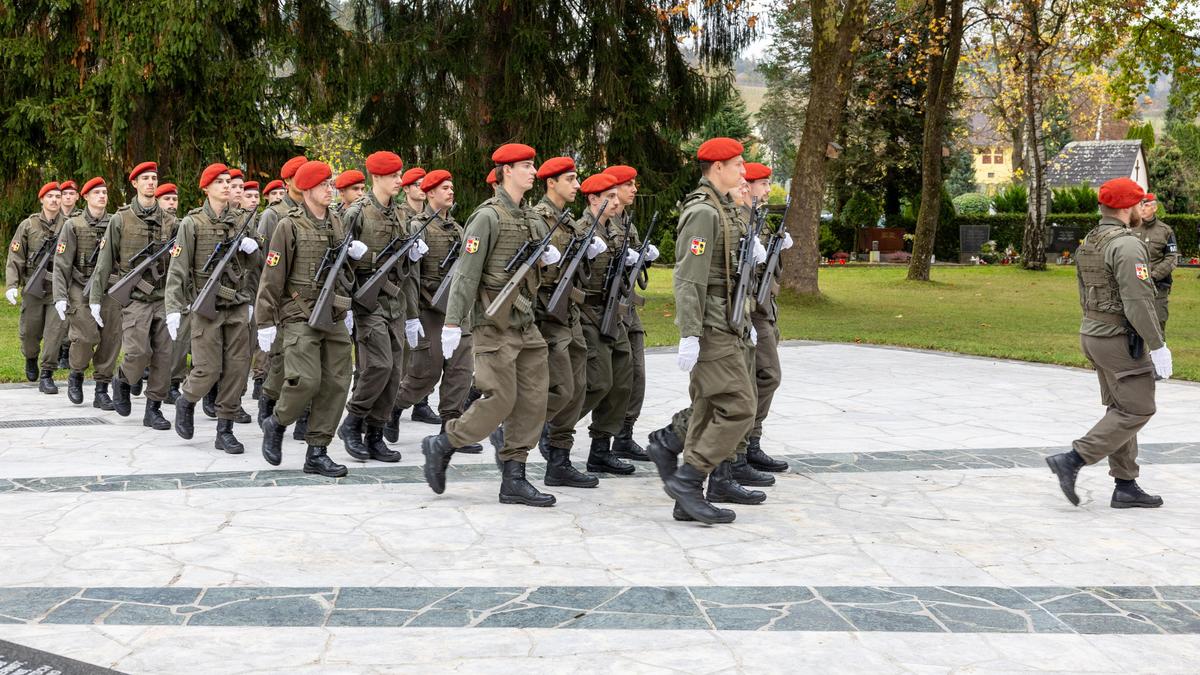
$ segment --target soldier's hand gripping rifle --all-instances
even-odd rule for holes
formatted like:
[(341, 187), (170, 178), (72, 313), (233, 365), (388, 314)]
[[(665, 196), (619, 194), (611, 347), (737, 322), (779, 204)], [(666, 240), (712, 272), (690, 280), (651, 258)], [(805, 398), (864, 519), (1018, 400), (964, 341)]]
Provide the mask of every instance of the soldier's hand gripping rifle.
[(338, 325), (334, 317), (334, 307), (333, 302), (336, 292), (336, 282), (348, 258), (350, 244), (353, 240), (353, 228), (346, 228), (346, 234), (339, 246), (327, 250), (317, 270), (314, 281), (320, 281), (324, 272), (325, 275), (321, 290), (310, 314), (308, 325), (317, 330), (327, 331)]
[(35, 262), (24, 289), (24, 294), (42, 299), (47, 293), (46, 283), (58, 238), (52, 237), (46, 237), (35, 258)]
[[(94, 271), (95, 267), (101, 247), (102, 238), (97, 240), (92, 252), (87, 261), (87, 266)], [(83, 286), (82, 296), (86, 302), (90, 297), (90, 292), (94, 279), (94, 275), (89, 275), (87, 281)]]
[(396, 237), (381, 250), (376, 259), (386, 258), (377, 268), (375, 272), (360, 286), (354, 297), (359, 304), (369, 310), (374, 310), (379, 304), (378, 296), (389, 282), (388, 277), (393, 269), (404, 260), (410, 250), (420, 238), (432, 219), (428, 219), (418, 230), (408, 237)]
[(649, 242), (658, 216), (656, 212), (641, 251), (637, 262), (627, 276), (624, 269), (632, 228), (632, 220), (627, 220), (622, 247), (617, 255), (611, 258), (605, 281), (605, 303), (600, 326), (600, 334), (613, 339), (619, 336), (619, 329), (623, 314), (628, 311), (630, 295), (633, 291), (633, 285), (638, 282), (646, 252), (646, 246)]
[[(623, 279), (615, 299), (606, 298), (605, 312), (601, 322), (601, 333), (615, 339), (618, 333), (618, 324), (623, 314), (628, 311), (631, 302), (635, 300), (634, 286), (644, 290), (648, 284), (648, 268), (651, 263), (646, 258), (656, 227), (659, 213), (655, 212), (641, 246), (638, 250), (639, 254), (637, 262), (632, 266), (627, 275), (622, 274)], [(644, 299), (637, 295), (636, 300), (639, 305), (644, 303)]]
[(108, 295), (122, 307), (127, 307), (132, 301), (131, 293), (142, 281), (144, 276), (150, 269), (154, 265), (173, 248), (176, 239), (173, 237), (165, 242), (151, 241), (131, 259), (131, 263), (142, 258), (131, 270), (108, 289)]
[(785, 228), (786, 214), (790, 206), (790, 197), (789, 198), (783, 216), (777, 228), (772, 232), (767, 245), (767, 257), (763, 273), (759, 278), (756, 299), (756, 304), (760, 306), (766, 305), (770, 300), (771, 289), (774, 283), (775, 274), (778, 269), (784, 241), (787, 235)]
[[(563, 322), (567, 320), (571, 293), (574, 288), (575, 280), (583, 275), (591, 275), (586, 271), (579, 268), (593, 239), (598, 225), (598, 217), (592, 213), (592, 223), (586, 235), (580, 239), (573, 238), (564, 255), (565, 265), (560, 263), (561, 275), (549, 300), (546, 308), (547, 314), (554, 317)], [(603, 214), (607, 207), (608, 199), (602, 201), (598, 214)]]
[(202, 267), (200, 272), (209, 272), (209, 277), (189, 308), (191, 312), (211, 320), (216, 319), (217, 315), (216, 303), (221, 279), (227, 266), (238, 251), (242, 241), (246, 235), (251, 219), (249, 217), (234, 237), (218, 243)]
[(537, 266), (542, 255), (546, 250), (554, 233), (570, 215), (568, 211), (564, 212), (539, 242), (526, 241), (505, 266), (505, 272), (510, 271), (519, 263), (519, 267), (503, 288), (484, 311), (485, 317), (492, 321), (501, 329), (507, 329), (512, 306), (519, 295), (519, 288), (531, 271)]
[(746, 299), (754, 282), (755, 263), (753, 258), (754, 246), (758, 239), (764, 219), (759, 212), (757, 197), (751, 203), (751, 217), (747, 233), (739, 244), (738, 259), (738, 266), (735, 273), (737, 279), (731, 304), (729, 308), (730, 314), (728, 318), (731, 328), (740, 329), (744, 321), (744, 312)]

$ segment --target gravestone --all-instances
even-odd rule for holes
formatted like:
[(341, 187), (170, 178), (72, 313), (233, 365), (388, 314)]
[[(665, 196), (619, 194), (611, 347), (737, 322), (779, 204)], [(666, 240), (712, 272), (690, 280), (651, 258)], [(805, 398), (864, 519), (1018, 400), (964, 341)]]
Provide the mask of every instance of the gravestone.
[(1078, 247), (1081, 239), (1081, 232), (1079, 227), (1075, 226), (1066, 226), (1052, 225), (1047, 239), (1046, 252), (1051, 253), (1060, 254), (1064, 251), (1068, 251), (1073, 255)]
[(959, 263), (967, 263), (972, 256), (977, 256), (981, 251), (982, 245), (990, 240), (990, 225), (960, 225), (960, 252)]
[(904, 250), (904, 228), (888, 228), (870, 227), (858, 229), (858, 242), (857, 251), (862, 252), (878, 251), (883, 253)]

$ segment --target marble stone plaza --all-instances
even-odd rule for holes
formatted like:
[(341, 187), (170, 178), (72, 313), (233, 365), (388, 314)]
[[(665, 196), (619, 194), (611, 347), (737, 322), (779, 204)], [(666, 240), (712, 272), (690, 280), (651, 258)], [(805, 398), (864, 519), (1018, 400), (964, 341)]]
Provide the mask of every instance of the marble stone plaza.
[[(787, 342), (781, 349), (785, 378), (764, 434), (764, 449), (791, 462), (763, 506), (738, 506), (735, 524), (710, 527), (676, 521), (651, 464), (640, 464), (634, 477), (605, 478), (597, 490), (555, 489), (557, 507), (535, 509), (497, 504), (498, 475), (490, 454), (455, 457), (444, 496), (433, 495), (422, 479), (419, 439), (437, 428), (404, 420), (399, 465), (354, 463), (336, 443), (330, 454), (350, 466), (350, 476), (335, 481), (301, 474), (302, 445), (287, 438), (283, 465), (276, 470), (261, 460), (257, 427), (238, 425), (248, 453), (232, 457), (212, 449), (212, 422), (199, 413), (193, 442), (140, 426), (140, 403), (126, 420), (20, 384), (0, 387), (0, 673), (19, 648), (86, 663), (127, 673), (744, 672), (1198, 672), (1200, 664), (1200, 385), (1171, 381), (1158, 386), (1158, 414), (1142, 434), (1142, 485), (1167, 501), (1161, 510), (1114, 510), (1107, 505), (1113, 484), (1102, 466), (1081, 473), (1081, 507), (1068, 505), (1042, 458), (1065, 448), (1101, 415), (1094, 374), (1089, 371), (875, 347)], [(641, 440), (686, 402), (686, 380), (668, 350), (647, 354), (650, 386), (638, 434)], [(535, 452), (529, 474), (539, 482), (544, 468)]]

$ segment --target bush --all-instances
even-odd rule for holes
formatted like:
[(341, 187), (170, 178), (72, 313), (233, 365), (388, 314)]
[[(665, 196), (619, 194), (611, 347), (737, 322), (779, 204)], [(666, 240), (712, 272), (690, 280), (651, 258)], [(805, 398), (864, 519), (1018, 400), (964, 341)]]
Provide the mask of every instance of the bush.
[(958, 214), (984, 214), (988, 213), (991, 206), (991, 199), (986, 195), (975, 192), (968, 192), (953, 198), (952, 202)]
[(844, 226), (851, 228), (875, 227), (882, 214), (882, 206), (878, 200), (865, 192), (857, 190), (842, 208), (839, 219)]
[(1074, 187), (1058, 188), (1052, 190), (1050, 213), (1079, 214), (1095, 213), (1098, 209), (1098, 200), (1096, 191), (1087, 184), (1083, 184)]
[(770, 186), (770, 191), (768, 195), (768, 204), (775, 205), (782, 205), (786, 204), (787, 198), (787, 192), (783, 185), (776, 183), (772, 183)]
[(841, 240), (834, 232), (830, 222), (822, 221), (819, 227), (819, 231), (818, 248), (822, 256), (829, 257), (841, 250), (852, 250), (850, 249), (843, 249)]
[(1028, 208), (1028, 192), (1026, 187), (1022, 184), (1015, 183), (999, 191), (993, 198), (993, 205), (997, 213), (1025, 213)]

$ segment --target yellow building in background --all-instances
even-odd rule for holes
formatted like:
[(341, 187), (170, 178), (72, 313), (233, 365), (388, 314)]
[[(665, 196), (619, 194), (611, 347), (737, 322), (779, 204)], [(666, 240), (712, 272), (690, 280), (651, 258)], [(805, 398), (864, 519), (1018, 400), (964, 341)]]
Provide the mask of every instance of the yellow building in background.
[(975, 180), (979, 192), (991, 195), (1011, 184), (1013, 175), (1012, 170), (1012, 148), (1001, 144), (976, 146), (972, 148)]

